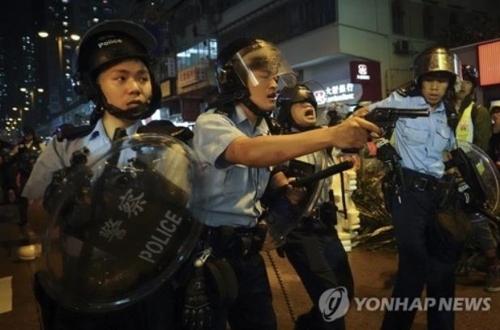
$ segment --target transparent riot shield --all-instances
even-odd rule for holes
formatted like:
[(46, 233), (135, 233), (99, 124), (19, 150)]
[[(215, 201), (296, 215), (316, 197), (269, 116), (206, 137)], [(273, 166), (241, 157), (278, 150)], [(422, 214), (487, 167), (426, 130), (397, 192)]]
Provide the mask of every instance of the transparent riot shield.
[(264, 244), (263, 249), (267, 251), (275, 249), (285, 244), (287, 235), (296, 227), (302, 218), (311, 216), (313, 212), (316, 208), (319, 197), (324, 193), (325, 189), (329, 189), (330, 180), (325, 179), (329, 177), (349, 169), (353, 167), (353, 162), (347, 161), (327, 167), (326, 159), (320, 163), (319, 168), (315, 172), (303, 177), (299, 177), (292, 185), (306, 188), (306, 193), (301, 203), (293, 207), (287, 203), (279, 199), (284, 197), (280, 195), (267, 209), (263, 223), (267, 228), (267, 232)]
[(65, 170), (64, 177), (48, 198), (52, 219), (42, 244), (43, 252), (39, 269), (41, 283), (51, 297), (66, 307), (86, 312), (104, 312), (125, 307), (138, 301), (175, 276), (190, 257), (201, 233), (202, 225), (198, 220), (203, 204), (202, 187), (197, 186), (202, 182), (203, 168), (192, 150), (183, 143), (169, 136), (148, 133), (135, 135), (116, 140), (111, 146), (80, 157), (73, 166)]
[(474, 167), (479, 179), (478, 184), (484, 192), (485, 200), (484, 206), (485, 210), (491, 214), (496, 214), (498, 211), (499, 203), (500, 181), (500, 175), (494, 163), (484, 151), (475, 145), (467, 142), (459, 141), (458, 144), (459, 148), (463, 150), (471, 162)]
[[(267, 230), (266, 237), (264, 242), (263, 249), (267, 251), (275, 249), (283, 245), (286, 241), (286, 237), (297, 225), (301, 218), (309, 214), (313, 209), (324, 186), (324, 180), (322, 180), (302, 185), (306, 190), (305, 195), (301, 202), (297, 205), (292, 206), (286, 199), (284, 189), (272, 192), (273, 196), (268, 205), (265, 205), (266, 209), (262, 223), (266, 226)], [(323, 164), (315, 165), (294, 161), (296, 162), (291, 162), (290, 167), (295, 167), (289, 171), (291, 172), (289, 176), (298, 178), (310, 176), (319, 170), (323, 169)]]

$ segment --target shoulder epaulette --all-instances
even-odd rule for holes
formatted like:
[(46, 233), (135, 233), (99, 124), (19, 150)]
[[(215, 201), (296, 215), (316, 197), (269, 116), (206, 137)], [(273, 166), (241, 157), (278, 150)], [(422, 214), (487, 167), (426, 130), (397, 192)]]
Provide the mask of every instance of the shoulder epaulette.
[(64, 124), (58, 127), (57, 127), (54, 133), (58, 141), (69, 140), (74, 140), (85, 136), (89, 134), (95, 127), (91, 125), (79, 126), (74, 126), (70, 124)]
[(225, 104), (215, 108), (214, 113), (224, 115), (228, 117), (229, 117), (234, 113), (235, 109), (234, 105), (230, 104)]
[(414, 96), (419, 95), (419, 91), (417, 83), (415, 81), (411, 81), (407, 83), (396, 89), (396, 91), (399, 95), (403, 97)]
[(395, 91), (400, 95), (404, 97), (407, 97), (408, 95), (408, 90), (405, 88), (400, 88)]

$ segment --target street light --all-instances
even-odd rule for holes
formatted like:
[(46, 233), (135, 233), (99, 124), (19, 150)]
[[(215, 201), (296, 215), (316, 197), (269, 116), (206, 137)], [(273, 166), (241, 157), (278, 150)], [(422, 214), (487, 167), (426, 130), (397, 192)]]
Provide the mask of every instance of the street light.
[[(23, 106), (18, 108), (19, 112), (19, 121), (23, 121), (23, 112), (26, 111), (32, 110), (33, 113), (35, 109), (35, 103), (36, 97), (35, 99), (36, 94), (40, 94), (44, 92), (44, 88), (37, 88), (27, 89), (26, 87), (22, 87), (21, 86), (20, 91), (24, 93), (28, 96), (29, 94), (29, 100), (30, 101), (25, 103), (27, 104), (29, 103), (29, 107)], [(12, 108), (15, 112), (17, 109)]]
[[(33, 111), (35, 108), (35, 92), (39, 94), (43, 93), (45, 89), (41, 88), (34, 88), (30, 90), (24, 87), (21, 87), (20, 90), (22, 92), (29, 94), (30, 100), (30, 107)], [(27, 109), (25, 108), (26, 111), (30, 109), (29, 108)]]
[[(63, 62), (64, 58), (63, 50), (64, 46), (64, 37), (59, 35), (58, 34), (55, 38), (57, 45), (58, 54), (59, 66), (61, 73), (64, 72)], [(48, 38), (50, 35), (47, 31), (43, 30), (38, 31), (38, 36), (42, 38)], [(73, 33), (69, 35), (69, 39), (73, 41), (79, 41), (81, 37), (77, 34)]]
[(48, 74), (47, 79), (50, 92), (49, 103), (49, 108), (52, 113), (57, 113), (63, 111), (68, 105), (73, 88), (71, 84), (72, 71), (72, 67), (71, 63), (75, 49), (76, 41), (80, 39), (79, 35), (70, 32), (64, 26), (61, 30), (54, 29), (55, 33), (52, 30), (50, 33), (45, 30), (38, 31), (38, 36), (47, 40), (42, 44), (46, 49), (44, 59), (47, 63), (46, 69)]

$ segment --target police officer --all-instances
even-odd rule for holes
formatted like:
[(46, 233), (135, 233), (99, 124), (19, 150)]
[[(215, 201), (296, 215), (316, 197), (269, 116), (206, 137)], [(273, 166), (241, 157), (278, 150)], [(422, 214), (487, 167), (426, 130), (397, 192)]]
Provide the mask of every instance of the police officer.
[(10, 157), (9, 158), (9, 153), (12, 149), (12, 145), (0, 139), (0, 189), (1, 191), (0, 204), (8, 203), (8, 169)]
[[(30, 199), (30, 220), (42, 233), (49, 218), (43, 204), (44, 193), (51, 182), (54, 172), (70, 166), (74, 152), (86, 147), (91, 153), (105, 146), (111, 145), (116, 129), (124, 129), (127, 135), (135, 134), (141, 125), (141, 119), (149, 117), (158, 108), (161, 95), (152, 72), (152, 53), (156, 45), (155, 38), (143, 27), (130, 21), (110, 20), (99, 24), (90, 29), (83, 37), (78, 47), (75, 80), (77, 93), (94, 103), (95, 107), (91, 117), (91, 126), (65, 132), (60, 139), (53, 138), (37, 161), (22, 195)], [(42, 314), (45, 329), (176, 329), (178, 312), (173, 311), (176, 304), (170, 285), (163, 285), (147, 298), (126, 308), (117, 311), (94, 314), (82, 313), (67, 309), (47, 295), (37, 280), (35, 284), (37, 298), (42, 308)]]
[(25, 198), (21, 197), (21, 192), (24, 187), (33, 168), (35, 161), (45, 146), (37, 137), (34, 129), (30, 126), (22, 128), (22, 140), (11, 149), (8, 155), (9, 163), (10, 165), (8, 177), (10, 184), (9, 194), (11, 197), (11, 202), (15, 202), (18, 203), (20, 212), (20, 225), (22, 226), (26, 225), (27, 221), (26, 216), (27, 202)]
[[(347, 296), (352, 298), (354, 288), (353, 279), (347, 255), (335, 229), (336, 221), (336, 207), (332, 199), (333, 195), (331, 188), (332, 178), (330, 177), (317, 184), (320, 192), (314, 208), (307, 217), (302, 218), (295, 229), (287, 236), (286, 243), (283, 248), (288, 259), (300, 277), (313, 303), (313, 308), (307, 313), (299, 317), (296, 324), (296, 329), (345, 329), (344, 317), (331, 322), (325, 322), (318, 306), (320, 297), (326, 290), (341, 287), (345, 287)], [(307, 85), (303, 84), (290, 88), (284, 88), (280, 91), (277, 102), (277, 120), (285, 134), (294, 134), (314, 129), (325, 129), (317, 126), (317, 103), (313, 93)], [(331, 148), (317, 151), (297, 158), (297, 160), (311, 164), (320, 169), (334, 165), (334, 161)]]
[[(209, 110), (199, 116), (194, 126), (193, 148), (208, 165), (206, 178), (211, 189), (207, 193), (207, 214), (204, 222), (209, 228), (210, 244), (213, 248), (213, 257), (228, 259), (236, 273), (238, 290), (236, 300), (229, 306), (222, 306), (216, 311), (213, 329), (225, 329), (226, 319), (233, 329), (276, 329), (276, 318), (273, 310), (271, 292), (264, 262), (260, 254), (263, 233), (258, 225), (263, 210), (259, 200), (267, 186), (272, 166), (305, 154), (331, 147), (361, 147), (366, 141), (369, 131), (380, 133), (379, 127), (359, 118), (352, 118), (337, 126), (290, 135), (270, 136), (270, 126), (267, 121), (275, 106), (279, 79), (292, 88), (296, 79), (276, 46), (270, 42), (258, 39), (235, 39), (220, 51), (217, 61), (217, 79), (219, 92)], [(286, 191), (292, 198), (296, 191), (289, 185)]]
[(455, 101), (455, 105), (459, 118), (459, 122), (457, 126), (456, 133), (457, 139), (461, 141), (472, 143), (476, 145), (486, 152), (488, 148), (488, 143), (491, 136), (491, 117), (487, 108), (476, 101), (475, 90), (478, 84), (478, 73), (476, 67), (469, 65), (462, 65), (462, 81), (460, 84), (460, 88), (456, 94)]
[[(394, 133), (395, 141), (395, 149), (401, 158), (400, 164), (403, 169), (403, 183), (397, 181), (393, 186), (393, 192), (386, 197), (389, 201), (398, 253), (398, 269), (392, 297), (402, 302), (421, 298), (422, 291), (425, 285), (428, 298), (449, 299), (454, 297), (455, 283), (454, 274), (460, 252), (460, 248), (445, 230), (438, 225), (437, 214), (440, 198), (440, 182), (444, 174), (443, 152), (455, 147), (454, 131), (458, 122), (454, 106), (455, 84), (460, 68), (458, 58), (445, 47), (432, 47), (419, 53), (414, 61), (414, 80), (407, 90), (398, 90), (385, 99), (369, 106), (370, 110), (376, 107), (407, 108), (427, 108), (431, 111), (429, 117), (401, 119), (397, 121)], [(381, 329), (411, 329), (417, 308), (406, 305), (397, 305), (401, 307), (386, 311)], [(454, 329), (454, 315), (452, 310), (440, 309), (437, 305), (427, 307), (427, 329)]]
[[(482, 105), (476, 102), (475, 95), (475, 89), (478, 84), (478, 71), (474, 66), (468, 65), (462, 65), (462, 82), (456, 96), (456, 107), (459, 118), (459, 122), (456, 129), (456, 134), (457, 140), (474, 144), (479, 147), (486, 153), (488, 152), (490, 138), (492, 134), (491, 117), (488, 110)], [(468, 212), (468, 216), (471, 222), (473, 235), (474, 239), (485, 256), (487, 269), (487, 274), (485, 290), (488, 292), (500, 292), (500, 281), (499, 264), (497, 254), (497, 243), (492, 234), (488, 218), (479, 212), (472, 210)]]
[(35, 256), (35, 250), (29, 242), (33, 239), (34, 233), (27, 227), (27, 218), (28, 200), (20, 195), (29, 177), (37, 158), (40, 154), (45, 145), (40, 141), (32, 127), (24, 127), (22, 130), (22, 140), (13, 147), (8, 154), (6, 166), (7, 197), (10, 203), (15, 203), (19, 211), (19, 223), (23, 237), (24, 245), (18, 248), (17, 253), (20, 260), (32, 260)]

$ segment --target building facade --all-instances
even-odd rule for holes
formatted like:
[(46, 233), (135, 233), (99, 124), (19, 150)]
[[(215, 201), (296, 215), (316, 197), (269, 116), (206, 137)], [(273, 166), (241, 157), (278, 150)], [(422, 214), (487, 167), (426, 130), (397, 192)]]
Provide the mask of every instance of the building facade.
[[(490, 10), (495, 7), (493, 1), (478, 1), (460, 0), (456, 1), (394, 0), (324, 0), (302, 1), (297, 0), (209, 1), (183, 1), (183, 6), (175, 7), (177, 19), (171, 19), (176, 27), (176, 48), (183, 54), (202, 40), (216, 39), (219, 50), (235, 38), (243, 36), (261, 38), (276, 42), (302, 81), (313, 80), (322, 85), (329, 100), (353, 105), (360, 102), (371, 102), (382, 98), (412, 79), (412, 62), (417, 53), (433, 44), (450, 25), (496, 15)], [(210, 91), (210, 82), (201, 83), (194, 79), (201, 88), (181, 89), (173, 96), (178, 100), (189, 99), (192, 105), (188, 111), (196, 112), (194, 99), (198, 98), (202, 107), (203, 96)], [(193, 76), (183, 58), (183, 66), (179, 66), (178, 84), (185, 85), (184, 76)], [(203, 62), (194, 58), (191, 66), (204, 66)]]
[[(214, 64), (218, 51), (237, 37), (261, 38), (272, 41), (278, 45), (297, 74), (300, 81), (316, 81), (326, 102), (338, 102), (351, 106), (363, 102), (371, 102), (381, 98), (412, 79), (412, 60), (417, 53), (435, 42), (450, 25), (500, 15), (496, 0), (314, 0), (309, 1), (297, 0), (99, 0), (20, 0), (18, 4), (30, 3), (29, 7), (24, 8), (26, 27), (23, 31), (12, 31), (12, 38), (0, 37), (1, 92), (0, 101), (2, 126), (20, 127), (19, 112), (12, 108), (23, 106), (27, 108), (23, 113), (38, 129), (48, 134), (58, 125), (65, 123), (78, 125), (85, 124), (92, 109), (92, 104), (81, 104), (72, 87), (72, 75), (77, 41), (73, 36), (80, 36), (96, 23), (113, 18), (130, 19), (144, 25), (158, 40), (155, 71), (162, 88), (163, 106), (158, 115), (174, 118), (176, 122), (192, 122), (206, 106), (206, 101), (216, 90)], [(43, 39), (37, 35), (43, 29), (49, 35)]]

